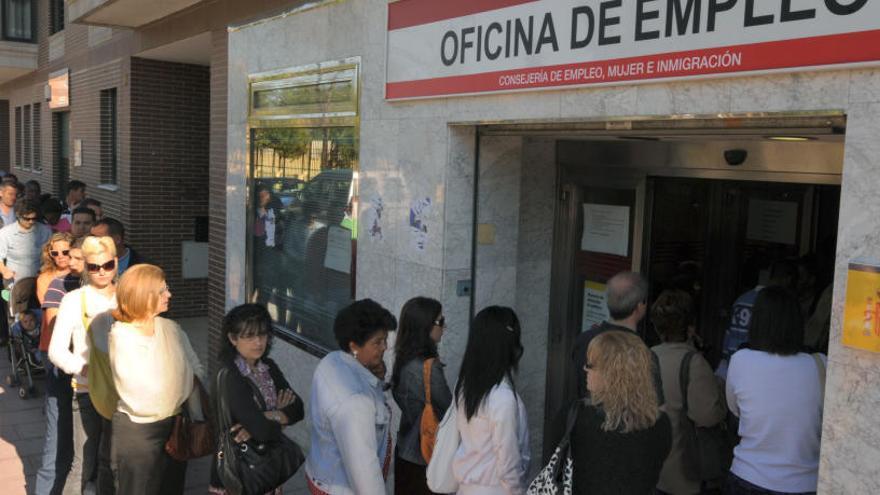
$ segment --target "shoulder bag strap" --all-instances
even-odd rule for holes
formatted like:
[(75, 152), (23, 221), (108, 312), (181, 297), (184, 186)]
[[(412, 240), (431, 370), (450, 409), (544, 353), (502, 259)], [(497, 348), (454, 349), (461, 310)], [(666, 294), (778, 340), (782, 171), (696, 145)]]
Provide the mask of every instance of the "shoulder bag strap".
[(87, 305), (86, 292), (84, 287), (80, 289), (81, 309), (81, 317), (83, 328), (86, 333), (89, 333), (89, 320), (87, 314)]
[(688, 418), (688, 396), (689, 374), (690, 363), (695, 353), (694, 351), (688, 351), (682, 359), (679, 374), (679, 382), (682, 398), (682, 410), (681, 414), (683, 418)]
[(218, 372), (216, 379), (216, 393), (215, 397), (216, 403), (216, 419), (219, 432), (227, 432), (232, 424), (231, 413), (228, 406), (228, 393), (226, 385), (228, 370), (224, 365)]
[(425, 393), (426, 401), (426, 405), (432, 405), (431, 392), (431, 376), (432, 366), (435, 358), (429, 358), (424, 361), (423, 368), (423, 378)]
[(820, 403), (824, 405), (825, 392), (826, 376), (826, 368), (819, 354), (820, 353), (813, 353), (812, 356), (816, 364), (820, 387)]

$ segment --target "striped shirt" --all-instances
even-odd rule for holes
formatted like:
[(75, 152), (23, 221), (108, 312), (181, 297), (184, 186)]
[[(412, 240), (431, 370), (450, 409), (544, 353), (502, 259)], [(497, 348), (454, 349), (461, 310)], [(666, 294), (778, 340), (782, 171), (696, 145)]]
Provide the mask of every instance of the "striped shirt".
[(52, 334), (52, 330), (48, 326), (47, 315), (45, 309), (55, 308), (59, 308), (61, 301), (66, 293), (80, 287), (81, 283), (80, 276), (69, 274), (63, 277), (59, 277), (52, 280), (44, 296), (44, 300), (42, 305), (44, 322), (40, 340), (39, 349), (48, 353), (48, 349)]

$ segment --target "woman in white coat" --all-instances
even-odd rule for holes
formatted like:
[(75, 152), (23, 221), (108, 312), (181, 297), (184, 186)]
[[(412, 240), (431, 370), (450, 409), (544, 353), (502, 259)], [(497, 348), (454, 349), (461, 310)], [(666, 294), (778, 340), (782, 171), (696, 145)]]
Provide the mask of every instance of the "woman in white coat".
[(484, 309), (476, 315), (472, 324), (455, 394), (458, 428), (462, 439), (453, 462), (453, 473), (459, 484), (458, 495), (520, 495), (525, 493), (527, 487), (526, 476), (530, 459), (528, 443), (528, 425), (524, 404), (515, 389), (513, 375), (523, 353), (520, 324), (515, 312), (507, 307), (492, 306)]

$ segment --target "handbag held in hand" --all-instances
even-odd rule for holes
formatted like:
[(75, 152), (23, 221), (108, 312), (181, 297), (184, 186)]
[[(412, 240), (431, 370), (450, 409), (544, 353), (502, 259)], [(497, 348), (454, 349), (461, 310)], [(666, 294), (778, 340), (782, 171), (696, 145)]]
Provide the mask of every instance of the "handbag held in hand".
[(183, 405), (181, 414), (177, 415), (171, 434), (165, 445), (165, 452), (175, 460), (184, 461), (213, 454), (216, 446), (216, 437), (209, 419), (210, 413), (208, 395), (198, 378), (194, 375), (193, 393), (198, 398), (203, 416), (201, 419), (195, 417), (188, 411), (187, 402)]

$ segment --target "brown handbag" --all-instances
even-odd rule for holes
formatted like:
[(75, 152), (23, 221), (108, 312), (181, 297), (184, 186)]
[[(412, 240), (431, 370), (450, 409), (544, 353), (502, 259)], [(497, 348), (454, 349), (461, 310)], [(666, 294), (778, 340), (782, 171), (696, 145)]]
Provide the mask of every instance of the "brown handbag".
[(423, 376), (426, 400), (420, 422), (420, 442), (421, 452), (426, 462), (430, 461), (435, 446), (439, 423), (434, 411), (431, 400), (431, 388), (430, 383), (432, 366), (434, 358), (424, 360)]
[(166, 453), (174, 459), (179, 461), (183, 461), (215, 454), (216, 438), (210, 420), (210, 408), (207, 392), (194, 374), (194, 391), (197, 391), (205, 419), (201, 421), (195, 421), (190, 417), (185, 403), (180, 414), (175, 417), (175, 422), (168, 440), (166, 441), (165, 448)]

